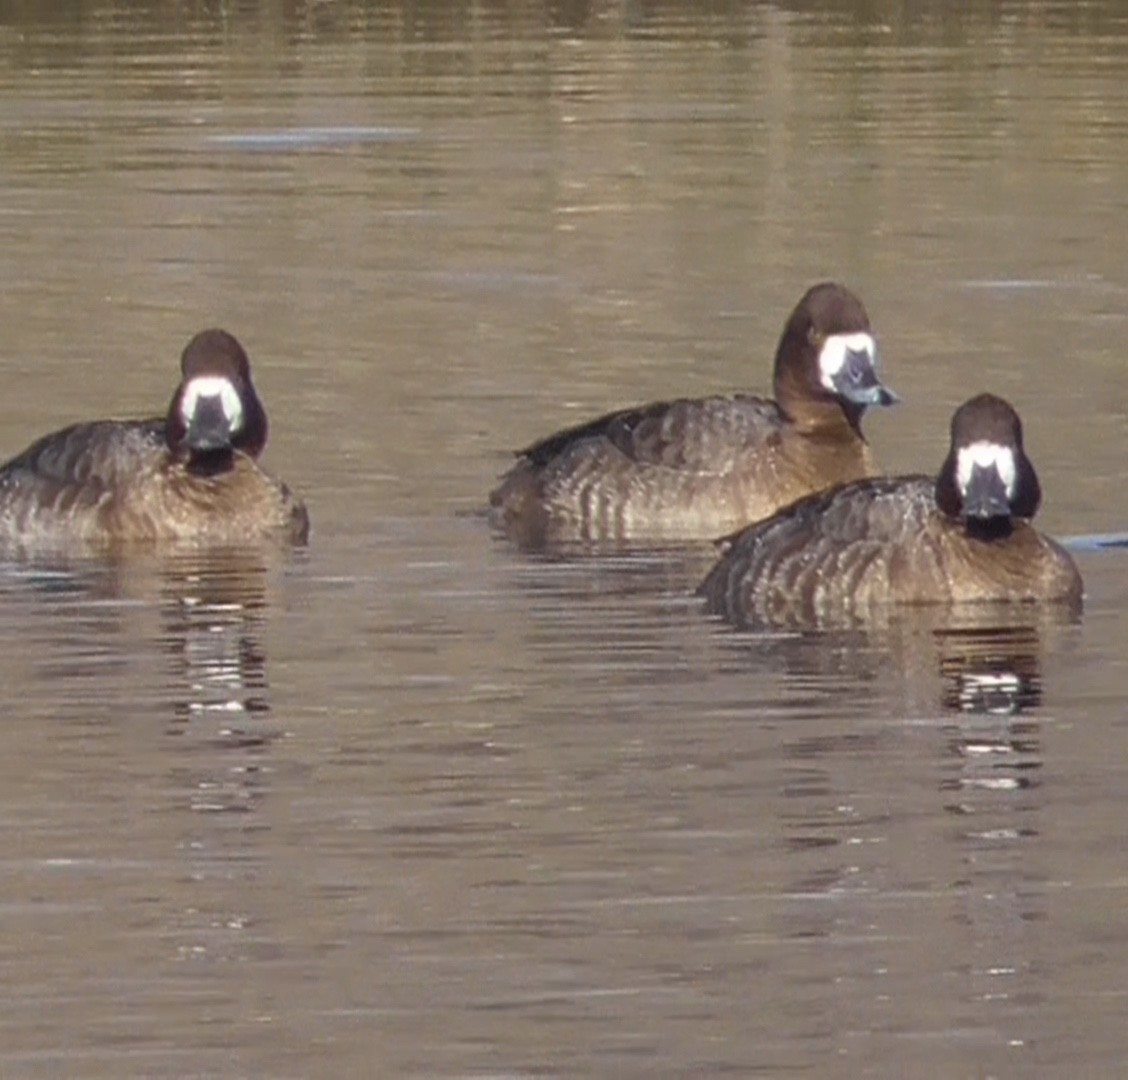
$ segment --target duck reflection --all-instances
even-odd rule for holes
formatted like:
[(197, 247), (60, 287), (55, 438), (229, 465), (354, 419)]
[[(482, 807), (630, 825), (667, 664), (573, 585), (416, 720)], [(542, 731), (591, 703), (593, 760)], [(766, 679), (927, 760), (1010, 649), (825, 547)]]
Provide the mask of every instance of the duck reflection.
[(153, 750), (151, 719), (158, 718), (177, 752), (165, 756), (170, 784), (163, 790), (192, 811), (249, 811), (264, 787), (264, 753), (283, 733), (273, 721), (264, 632), (283, 557), (271, 549), (236, 549), (135, 554), (130, 557), (17, 562), (0, 566), (0, 605), (6, 632), (32, 647), (8, 650), (5, 672), (14, 698), (27, 697), (43, 714), (60, 721), (59, 738), (95, 731), (115, 741), (141, 739), (130, 751), (137, 756)]
[(1038, 939), (1031, 929), (1046, 918), (1046, 884), (1040, 873), (1037, 854), (1043, 830), (1039, 822), (1045, 799), (1042, 724), (1037, 714), (1043, 703), (1042, 657), (1063, 647), (1071, 625), (1067, 619), (1052, 620), (1045, 612), (1043, 619), (948, 629), (937, 635), (944, 707), (959, 716), (945, 726), (945, 759), (940, 789), (944, 809), (954, 826), (949, 839), (956, 859), (951, 887), (955, 902), (951, 915), (960, 952), (967, 957), (965, 997), (1018, 1046), (1023, 1041), (1022, 1006), (1038, 964)]
[(241, 729), (257, 714), (269, 713), (265, 655), (260, 641), (266, 605), (266, 568), (259, 553), (239, 551), (185, 555), (168, 560), (161, 571), (162, 648), (170, 658), (170, 670), (184, 695), (173, 703), (173, 712), (179, 722), (195, 718), (217, 718), (228, 728)]
[(955, 625), (938, 627), (934, 632), (942, 690), (942, 705), (948, 710), (969, 714), (1016, 715), (1042, 704), (1043, 634), (1058, 642), (1064, 631), (1077, 621), (1068, 614), (1050, 610), (1041, 619), (1016, 617), (1013, 613), (981, 613), (977, 625), (968, 625), (966, 619)]
[(702, 573), (716, 560), (712, 544), (687, 543), (682, 544), (625, 546), (619, 550), (593, 550), (580, 545), (557, 545), (550, 550), (531, 554), (526, 560), (507, 565), (506, 572), (515, 591), (565, 604), (576, 602), (596, 601), (610, 605), (624, 601), (651, 600), (659, 596), (676, 598), (679, 608), (684, 607)]
[(268, 723), (271, 710), (266, 654), (261, 638), (268, 606), (268, 568), (261, 550), (234, 550), (184, 553), (162, 561), (160, 590), (161, 650), (167, 657), (172, 692), (170, 733), (188, 739), (194, 746), (242, 752), (235, 761), (210, 759), (207, 766), (179, 778), (190, 787), (193, 810), (220, 812), (249, 811), (262, 788), (262, 772), (256, 755), (281, 734)]
[(939, 675), (939, 702), (944, 711), (1014, 716), (1042, 704), (1042, 657), (1066, 647), (1080, 621), (1080, 610), (1066, 605), (990, 604), (895, 608), (878, 621), (831, 628), (741, 630), (732, 634), (729, 645), (740, 654), (742, 664), (781, 668), (792, 687), (826, 685), (839, 700), (873, 704), (874, 683), (896, 698), (894, 675), (898, 676), (911, 704), (922, 707), (921, 690), (934, 700), (938, 692), (927, 687)]
[[(1023, 1003), (1039, 961), (1037, 925), (1047, 917), (1047, 888), (1041, 865), (1046, 762), (1041, 717), (1046, 659), (1069, 651), (1078, 621), (1064, 610), (984, 606), (969, 610), (913, 611), (908, 619), (868, 631), (780, 638), (770, 644), (804, 680), (812, 670), (834, 670), (827, 684), (845, 685), (853, 677), (859, 698), (869, 699), (854, 715), (829, 696), (797, 724), (781, 729), (780, 844), (791, 866), (783, 887), (801, 901), (783, 907), (779, 930), (794, 942), (822, 938), (846, 956), (865, 942), (882, 960), (881, 991), (894, 994), (899, 979), (909, 984), (922, 963), (961, 981), (961, 994), (985, 1035), (1024, 1040)], [(919, 686), (940, 706), (904, 707)], [(881, 696), (892, 681), (906, 691), (894, 704)], [(851, 676), (849, 657), (863, 660)], [(893, 939), (901, 943), (892, 955), (886, 947)]]

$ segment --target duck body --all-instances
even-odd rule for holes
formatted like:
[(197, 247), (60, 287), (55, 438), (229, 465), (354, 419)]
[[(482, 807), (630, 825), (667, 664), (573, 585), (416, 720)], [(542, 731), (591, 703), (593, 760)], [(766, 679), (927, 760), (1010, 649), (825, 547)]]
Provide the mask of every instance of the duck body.
[(827, 282), (808, 290), (786, 324), (776, 355), (773, 399), (740, 394), (658, 402), (616, 411), (554, 434), (527, 447), (490, 496), (493, 525), (528, 548), (572, 541), (587, 543), (709, 539), (766, 516), (806, 494), (840, 482), (872, 475), (877, 466), (859, 425), (866, 406), (892, 403), (897, 397), (879, 381), (876, 347), (862, 303), (842, 286)]
[(705, 539), (730, 532), (826, 485), (871, 475), (877, 467), (865, 440), (839, 431), (802, 435), (775, 401), (747, 395), (671, 401), (615, 412), (527, 447), (491, 499), (505, 529), (528, 547), (569, 540), (600, 541)]
[(830, 621), (867, 620), (898, 605), (1061, 602), (1080, 607), (1083, 595), (1081, 574), (1065, 549), (1029, 524), (1041, 504), (1041, 488), (1034, 466), (1024, 451), (1022, 422), (1010, 403), (992, 394), (980, 394), (963, 403), (952, 416), (948, 453), (937, 476), (886, 477), (856, 481), (800, 500), (775, 515), (721, 541), (723, 555), (698, 588), (709, 611), (739, 625), (817, 625)]
[(266, 418), (250, 380), (246, 357), (234, 339), (220, 331), (207, 331), (193, 339), (183, 357), (183, 376), (166, 417), (138, 420), (102, 420), (74, 424), (41, 438), (0, 468), (0, 543), (10, 549), (104, 548), (136, 543), (227, 545), (250, 543), (271, 537), (303, 544), (310, 533), (308, 511), (288, 487), (265, 472), (255, 460), (266, 440)]

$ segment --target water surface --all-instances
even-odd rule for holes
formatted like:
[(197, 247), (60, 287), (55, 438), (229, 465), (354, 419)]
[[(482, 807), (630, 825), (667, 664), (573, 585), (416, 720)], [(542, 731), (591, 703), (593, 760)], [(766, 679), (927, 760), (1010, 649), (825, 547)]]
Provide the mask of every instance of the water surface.
[(1124, 550), (1080, 551), (1088, 591), (1084, 619), (956, 626), (916, 619), (871, 632), (745, 636), (705, 619), (690, 595), (697, 563), (667, 556), (532, 560), (491, 537), (478, 511), (510, 448), (613, 406), (684, 393), (765, 389), (781, 321), (810, 282), (837, 276), (866, 299), (901, 406), (866, 419), (882, 465), (900, 473), (938, 468), (955, 404), (987, 388), (1018, 406), (1046, 496), (1040, 524), (1058, 536), (1124, 531), (1128, 182), (1128, 19), (1113, 2), (904, 7), (896, 4), (392, 5), (17, 5), (0, 12), (0, 245), (4, 455), (75, 418), (163, 412), (181, 347), (202, 325), (225, 325), (247, 345), (272, 422), (267, 464), (307, 497), (315, 529), (309, 551), (0, 566), (0, 646), (8, 703), (2, 731), (0, 1073), (23, 1077), (331, 1076), (1113, 1075), (1128, 1052), (1122, 1005), (1128, 958), (1122, 827), (1128, 604)]

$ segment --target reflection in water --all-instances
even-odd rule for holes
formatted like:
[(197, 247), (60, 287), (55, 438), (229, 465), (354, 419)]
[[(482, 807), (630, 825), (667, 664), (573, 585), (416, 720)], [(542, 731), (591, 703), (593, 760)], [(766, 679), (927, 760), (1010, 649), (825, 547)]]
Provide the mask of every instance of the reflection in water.
[(1054, 649), (1079, 625), (1080, 611), (1065, 605), (978, 604), (957, 606), (913, 607), (883, 611), (881, 620), (873, 625), (819, 630), (725, 631), (741, 663), (753, 662), (780, 670), (794, 687), (821, 686), (841, 705), (856, 697), (863, 709), (872, 704), (873, 686), (904, 686), (911, 695), (935, 672), (940, 679), (939, 702), (945, 710), (1016, 713), (1039, 704), (1042, 696), (1041, 659), (1048, 640)]
[(991, 626), (989, 616), (986, 624), (978, 627), (956, 626), (934, 630), (939, 652), (939, 668), (943, 683), (943, 703), (946, 708), (959, 712), (1016, 715), (1040, 704), (1042, 699), (1041, 664), (1041, 640), (1038, 624), (1031, 622), (1009, 624), (1003, 621)]
[[(949, 807), (952, 813), (975, 813), (964, 797), (983, 792), (1006, 794), (1032, 790), (1042, 766), (1038, 722), (1025, 715), (1042, 703), (1041, 659), (1043, 648), (1042, 633), (1060, 634), (1065, 627), (1047, 622), (1036, 624), (949, 628), (937, 632), (944, 707), (961, 715), (958, 722), (947, 727), (950, 756), (958, 775), (947, 779), (942, 789), (960, 793), (960, 800)], [(1022, 835), (1024, 830), (989, 830), (975, 834), (997, 837)]]
[(959, 713), (960, 719), (946, 728), (948, 764), (941, 791), (951, 797), (944, 808), (958, 820), (962, 871), (952, 886), (963, 901), (954, 918), (967, 934), (967, 997), (1018, 1047), (1029, 1034), (1021, 1016), (1037, 997), (1038, 938), (1030, 926), (1047, 918), (1046, 880), (1039, 870), (1038, 844), (1042, 831), (1038, 823), (1046, 791), (1039, 781), (1044, 765), (1039, 721), (1026, 715), (1042, 702), (1040, 627), (1036, 625), (1003, 625), (972, 629), (954, 629), (938, 634), (945, 706)]
[(265, 725), (270, 709), (265, 655), (261, 639), (266, 610), (267, 571), (261, 550), (241, 550), (184, 554), (169, 558), (161, 568), (161, 648), (170, 659), (173, 691), (171, 732), (191, 739), (193, 743), (242, 752), (235, 761), (214, 761), (186, 781), (191, 787), (193, 809), (211, 811), (249, 811), (262, 788), (262, 774), (256, 755), (278, 735)]
[(172, 672), (185, 680), (186, 699), (175, 704), (178, 718), (217, 712), (243, 719), (256, 712), (267, 712), (265, 664), (258, 639), (266, 603), (265, 586), (266, 569), (259, 554), (247, 552), (236, 556), (208, 554), (171, 559), (164, 570), (162, 585), (162, 609), (165, 647), (173, 658)]
[[(512, 572), (515, 587), (542, 603), (550, 601), (563, 607), (574, 600), (595, 599), (610, 606), (630, 600), (676, 596), (680, 608), (692, 603), (691, 587), (716, 557), (712, 547), (704, 543), (666, 546), (636, 546), (616, 551), (561, 545), (548, 551), (515, 559)], [(500, 550), (507, 546), (499, 542)]]
[[(0, 598), (7, 622), (19, 626), (29, 649), (27, 658), (13, 657), (12, 673), (68, 689), (58, 715), (120, 726), (123, 712), (137, 707), (150, 715), (149, 702), (155, 699), (163, 712), (167, 732), (182, 742), (181, 749), (241, 751), (239, 760), (213, 758), (188, 783), (193, 809), (246, 810), (262, 784), (255, 756), (279, 736), (269, 724), (270, 702), (266, 656), (262, 638), (269, 607), (270, 560), (278, 553), (253, 549), (188, 552), (16, 563), (4, 567), (0, 583)], [(85, 684), (102, 685), (107, 678), (119, 680), (126, 702), (90, 701), (81, 689)], [(154, 649), (167, 660), (162, 673), (154, 679), (150, 655)], [(170, 768), (181, 771), (184, 758), (173, 755)], [(155, 636), (149, 621), (155, 610), (160, 624)]]
[[(124, 598), (119, 568), (112, 563), (93, 561), (70, 564), (63, 559), (5, 563), (0, 578), (0, 602), (21, 615), (5, 614), (13, 623), (22, 624), (29, 639), (39, 645), (27, 659), (42, 678), (88, 678), (108, 671), (122, 674), (128, 670), (128, 659), (110, 645), (123, 631), (129, 601)], [(50, 613), (40, 623), (38, 617), (42, 612)], [(20, 611), (30, 601), (32, 606), (26, 611)]]
[[(1114, 1074), (1124, 1058), (1122, 802), (1125, 588), (1111, 558), (1087, 556), (1093, 597), (1075, 664), (1053, 661), (1055, 627), (984, 648), (924, 628), (751, 638), (711, 632), (677, 575), (657, 565), (525, 563), (448, 524), (450, 507), (479, 505), (514, 423), (544, 431), (562, 412), (757, 383), (775, 317), (799, 283), (833, 272), (872, 294), (913, 407), (874, 427), (875, 451), (887, 469), (933, 468), (931, 438), (969, 384), (1016, 392), (1044, 432), (1051, 531), (1122, 527), (1124, 251), (1126, 35), (1118, 0), (1038, 3), (498, 4), (79, 0), (0, 5), (4, 370), (21, 399), (3, 414), (0, 444), (17, 450), (35, 433), (165, 392), (152, 346), (205, 317), (238, 324), (272, 362), (262, 371), (285, 427), (270, 453), (280, 472), (319, 496), (320, 535), (283, 611), (274, 567), (133, 566), (73, 582), (0, 583), (8, 705), (2, 747), (7, 992), (0, 995), (5, 1075), (624, 1076)], [(1039, 1057), (1009, 1046), (1034, 1031)]]
[(260, 30), (265, 20), (273, 20), (290, 46), (309, 40), (347, 40), (359, 34), (395, 33), (412, 43), (434, 44), (467, 41), (476, 35), (513, 38), (533, 31), (546, 19), (553, 30), (575, 34), (605, 32), (608, 25), (638, 34), (676, 31), (686, 36), (717, 37), (735, 47), (745, 43), (751, 27), (771, 19), (798, 22), (807, 35), (820, 41), (833, 36), (852, 46), (872, 40), (899, 42), (931, 41), (946, 44), (971, 31), (1009, 35), (1050, 26), (1061, 35), (1110, 35), (1117, 29), (1111, 6), (1060, 2), (1033, 6), (1003, 6), (983, 0), (929, 9), (927, 19), (898, 4), (860, 5), (854, 0), (826, 0), (818, 6), (819, 18), (815, 20), (808, 5), (792, 0), (772, 4), (766, 13), (742, 4), (715, 5), (704, 12), (691, 0), (596, 4), (586, 0), (554, 0), (549, 4), (485, 4), (385, 2), (373, 3), (362, 0), (289, 0), (285, 3), (246, 0), (238, 5), (185, 8), (168, 0), (138, 6), (125, 0), (65, 4), (12, 4), (7, 19), (22, 31), (56, 24), (69, 29), (77, 21), (93, 37), (106, 27), (135, 27), (148, 32), (222, 27), (232, 31)]
[[(841, 724), (842, 705), (828, 693), (821, 722), (815, 716), (795, 730), (782, 728), (780, 842), (793, 867), (783, 891), (794, 900), (782, 910), (778, 932), (797, 944), (814, 940), (840, 961), (849, 993), (828, 986), (821, 1023), (815, 1018), (810, 1032), (842, 1043), (842, 1024), (860, 1016), (875, 1035), (917, 1033), (941, 1036), (955, 1026), (981, 1046), (1021, 1048), (1030, 1037), (1029, 1009), (1038, 992), (1038, 925), (1047, 915), (1047, 886), (1040, 868), (1043, 751), (1039, 723), (1028, 714), (1041, 703), (1043, 652), (1076, 632), (1071, 620), (1027, 609), (1024, 620), (1014, 611), (914, 612), (908, 625), (884, 627), (868, 635), (814, 634), (773, 641), (772, 661), (786, 657), (792, 672), (833, 671), (829, 685), (850, 686), (849, 656), (863, 660), (855, 676), (869, 686), (874, 680), (941, 681), (940, 701), (952, 719), (882, 722), (863, 707), (849, 725)], [(955, 1006), (928, 1019), (909, 1008), (895, 1008), (900, 988), (918, 984), (922, 963), (937, 978), (950, 980)], [(866, 944), (881, 959), (879, 966), (863, 974), (848, 959)], [(920, 950), (921, 941), (947, 939), (957, 961)], [(867, 992), (890, 1005), (870, 1014), (857, 1003)]]
[[(5, 680), (9, 693), (2, 811), (18, 841), (5, 852), (25, 915), (20, 954), (5, 957), (41, 1007), (80, 1000), (63, 1035), (54, 1030), (45, 1041), (63, 1074), (111, 1075), (75, 1065), (64, 1048), (83, 1047), (85, 1026), (127, 1013), (154, 1033), (177, 1021), (178, 1011), (224, 963), (245, 958), (254, 943), (247, 929), (260, 919), (264, 900), (256, 888), (265, 859), (264, 797), (277, 781), (276, 743), (264, 634), (279, 573), (279, 552), (266, 550), (134, 554), (116, 559), (0, 564), (0, 629), (4, 634)], [(34, 1022), (2, 1024), (6, 1048), (17, 1031), (35, 1039)], [(76, 934), (77, 950), (45, 946), (61, 935)], [(50, 978), (43, 974), (43, 957), (50, 954)], [(0, 1013), (12, 1001), (0, 993)], [(16, 1065), (12, 1075), (33, 1075)]]

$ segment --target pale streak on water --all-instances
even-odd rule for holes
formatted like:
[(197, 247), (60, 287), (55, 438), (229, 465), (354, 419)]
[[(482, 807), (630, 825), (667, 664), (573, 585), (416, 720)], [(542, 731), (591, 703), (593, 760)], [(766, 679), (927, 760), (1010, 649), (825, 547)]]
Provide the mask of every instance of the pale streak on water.
[(866, 298), (902, 407), (866, 421), (880, 460), (894, 472), (936, 468), (953, 405), (982, 388), (1015, 400), (1046, 490), (1043, 527), (1078, 537), (1125, 530), (1128, 23), (1118, 2), (942, 5), (717, 5), (373, 5), (206, 5), (13, 5), (0, 12), (0, 244), (4, 454), (76, 418), (161, 411), (183, 342), (201, 325), (224, 324), (248, 345), (272, 419), (271, 466), (308, 497), (315, 526), (311, 550), (290, 560), (257, 552), (100, 565), (0, 564), (0, 644), (7, 702), (0, 738), (0, 1075), (17, 1077), (362, 1076), (443, 1077), (1116, 1075), (1128, 1053), (1123, 1004), (1128, 958), (1123, 831), (1128, 689), (1125, 552), (1080, 544), (1089, 597), (1083, 622), (953, 628), (914, 621), (865, 634), (739, 636), (705, 621), (688, 593), (698, 568), (678, 558), (531, 559), (490, 538), (477, 511), (509, 448), (615, 404), (733, 388), (764, 389), (781, 318), (810, 281), (841, 276)]

